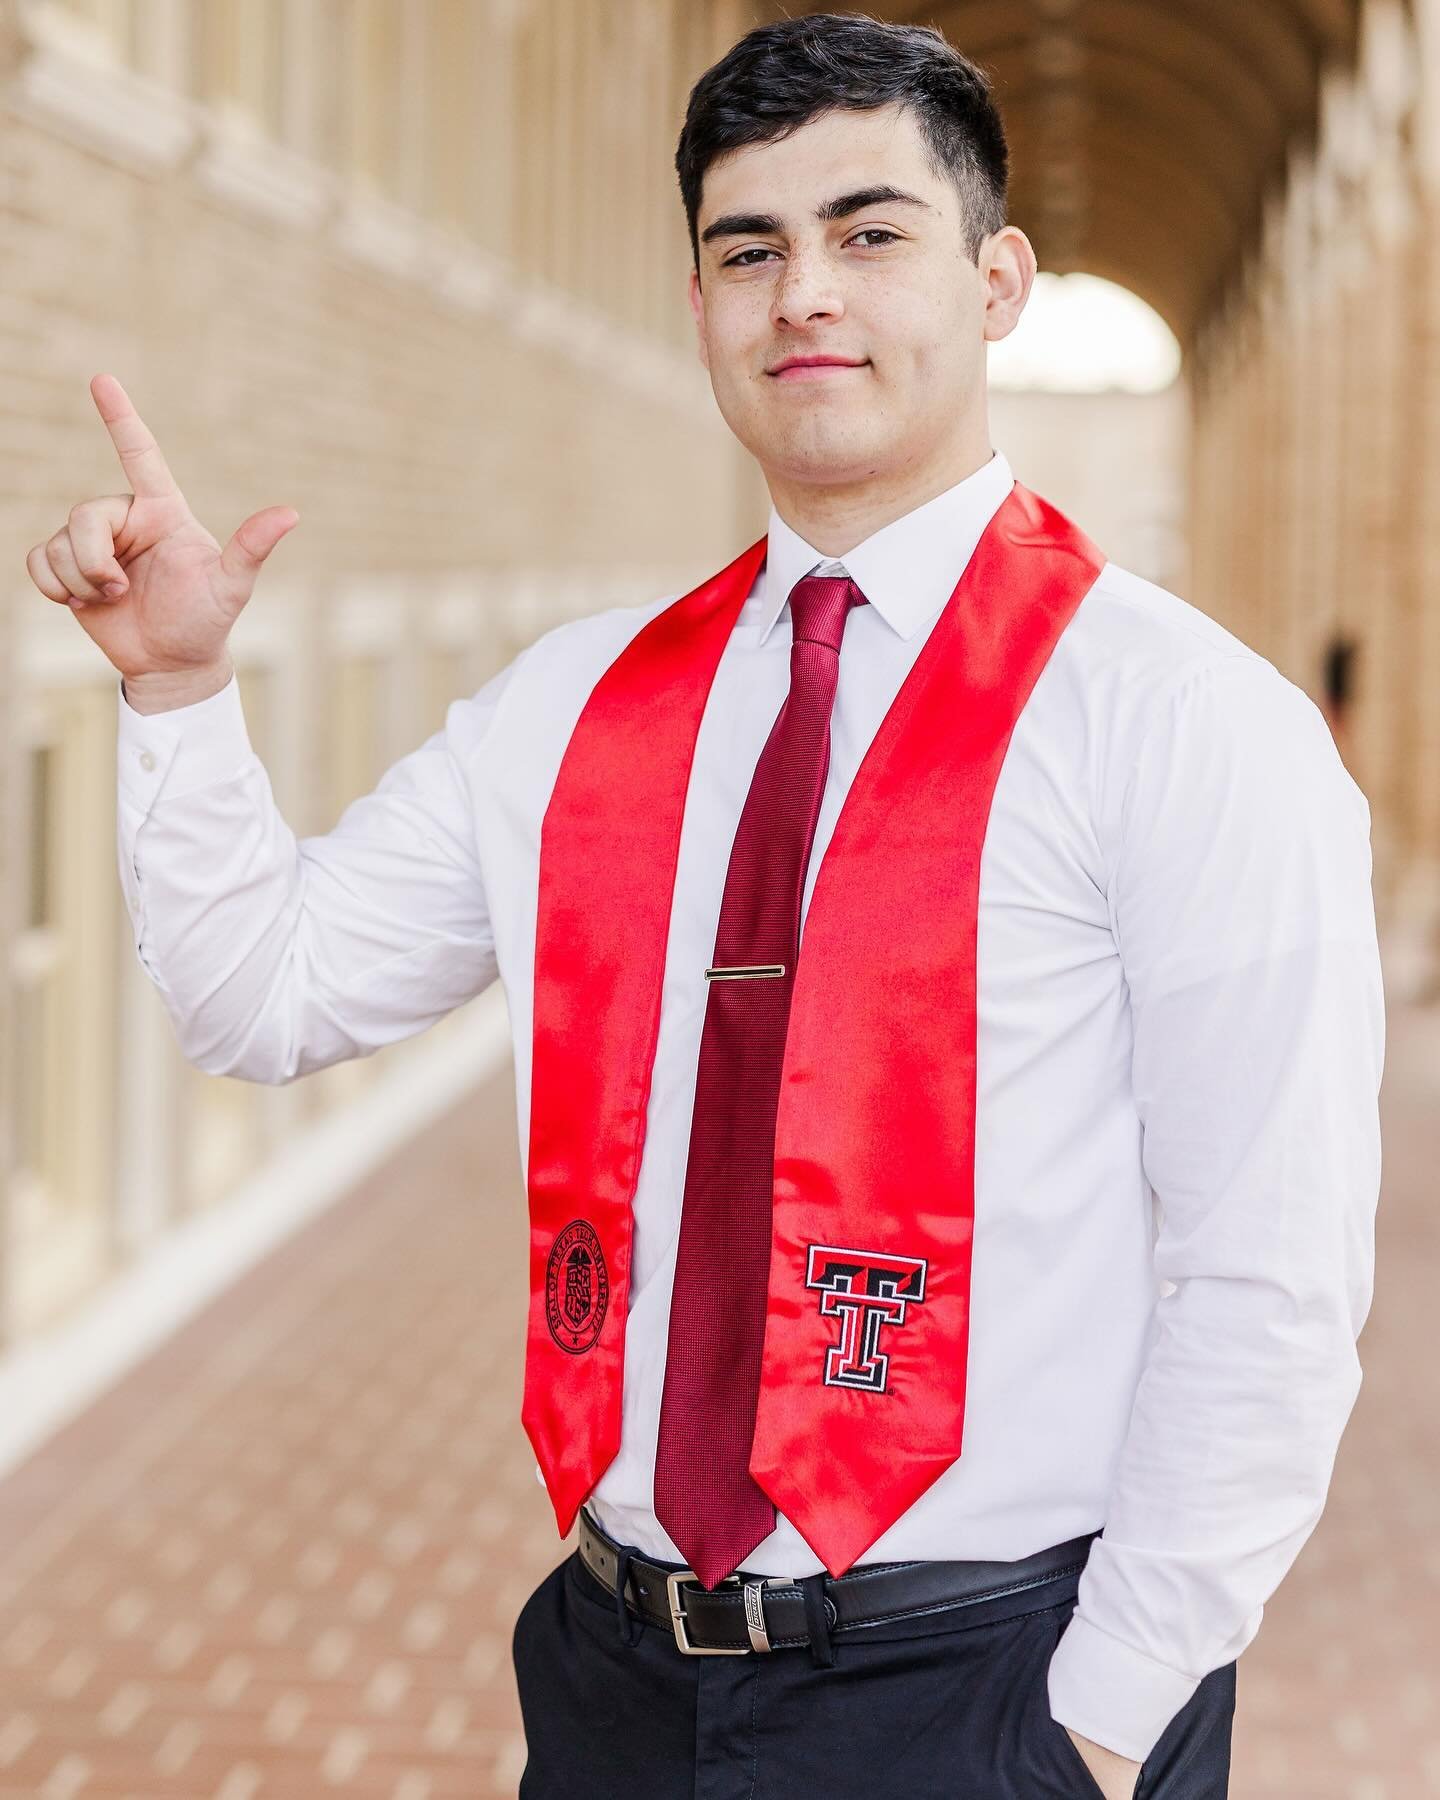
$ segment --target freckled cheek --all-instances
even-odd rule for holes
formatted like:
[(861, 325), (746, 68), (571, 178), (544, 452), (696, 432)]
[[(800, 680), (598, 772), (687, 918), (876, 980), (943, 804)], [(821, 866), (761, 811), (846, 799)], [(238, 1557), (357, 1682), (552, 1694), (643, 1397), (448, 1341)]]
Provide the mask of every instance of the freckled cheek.
[(711, 321), (708, 336), (712, 373), (736, 388), (762, 380), (768, 350), (772, 347), (773, 340), (763, 315), (758, 320), (749, 318)]

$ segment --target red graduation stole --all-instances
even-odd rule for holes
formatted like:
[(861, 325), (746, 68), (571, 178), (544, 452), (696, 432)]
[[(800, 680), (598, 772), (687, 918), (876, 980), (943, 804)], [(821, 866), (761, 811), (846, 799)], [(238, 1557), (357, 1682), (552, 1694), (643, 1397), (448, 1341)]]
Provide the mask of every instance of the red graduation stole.
[[(977, 913), (981, 853), (995, 784), (1015, 722), (1054, 646), (1106, 559), (1089, 538), (1049, 503), (1017, 483), (993, 516), (861, 763), (823, 856), (803, 928), (784, 1053), (774, 1155), (773, 1232), (762, 1377), (750, 1472), (833, 1575), (844, 1573), (931, 1485), (962, 1451), (974, 1204)], [(766, 552), (765, 537), (644, 625), (598, 680), (573, 729), (541, 827), (529, 1144), (530, 1298), (522, 1421), (544, 1476), (562, 1537), (619, 1446), (633, 1195), (639, 1177), (682, 818), (697, 731), (718, 662)]]

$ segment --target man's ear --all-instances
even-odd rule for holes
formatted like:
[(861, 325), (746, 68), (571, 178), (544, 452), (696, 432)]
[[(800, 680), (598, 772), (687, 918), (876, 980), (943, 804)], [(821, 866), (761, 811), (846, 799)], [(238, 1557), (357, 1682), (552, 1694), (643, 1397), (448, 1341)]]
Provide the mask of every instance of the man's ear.
[(690, 306), (696, 323), (698, 350), (701, 363), (708, 370), (708, 349), (705, 336), (704, 305), (703, 297), (697, 270), (692, 266), (689, 277), (688, 292)]

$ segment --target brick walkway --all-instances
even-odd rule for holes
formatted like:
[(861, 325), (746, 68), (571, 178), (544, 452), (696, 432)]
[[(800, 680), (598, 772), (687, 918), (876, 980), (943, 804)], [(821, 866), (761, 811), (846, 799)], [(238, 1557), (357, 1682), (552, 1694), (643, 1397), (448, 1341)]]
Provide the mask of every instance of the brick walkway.
[[(564, 1553), (519, 1423), (525, 1236), (509, 1083), (497, 1084), (277, 1253), (0, 1486), (0, 1799), (296, 1800), (331, 1792), (388, 1800), (513, 1797), (524, 1755), (510, 1661), (510, 1629), (526, 1594)], [(1427, 1177), (1440, 1145), (1433, 1070), (1440, 1067), (1440, 1018), (1392, 1009), (1386, 1083), (1386, 1182), (1375, 1309), (1361, 1344), (1367, 1378), (1341, 1450), (1328, 1510), (1241, 1662), (1233, 1796), (1239, 1800), (1411, 1800), (1440, 1792), (1439, 1378), (1427, 1343), (1440, 1243)], [(493, 1582), (486, 1567), (498, 1548), (511, 1573)]]

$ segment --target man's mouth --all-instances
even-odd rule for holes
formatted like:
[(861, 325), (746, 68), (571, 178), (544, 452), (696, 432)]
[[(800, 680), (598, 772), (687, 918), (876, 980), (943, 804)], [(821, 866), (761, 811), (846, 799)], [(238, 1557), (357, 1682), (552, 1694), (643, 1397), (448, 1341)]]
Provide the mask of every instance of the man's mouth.
[(777, 380), (790, 381), (834, 378), (848, 371), (866, 366), (866, 362), (827, 356), (805, 356), (788, 358), (766, 372)]

